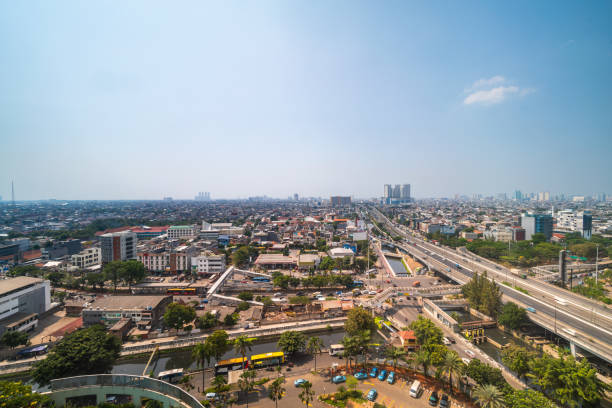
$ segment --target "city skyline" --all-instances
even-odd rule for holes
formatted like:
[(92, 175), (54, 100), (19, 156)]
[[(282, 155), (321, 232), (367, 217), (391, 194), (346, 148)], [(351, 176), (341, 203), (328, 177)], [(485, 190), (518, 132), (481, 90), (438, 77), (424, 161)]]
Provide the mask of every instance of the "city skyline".
[(556, 191), (580, 195), (612, 191), (608, 157), (612, 149), (612, 46), (611, 3), (449, 3), (442, 7), (416, 3), (336, 2), (332, 4), (274, 2), (262, 3), (187, 3), (179, 9), (139, 1), (124, 5), (34, 2), (0, 4), (0, 22), (5, 63), (0, 67), (0, 138), (3, 154), (0, 164), (0, 195), (9, 201), (11, 180), (15, 181), (15, 199), (160, 199), (166, 196), (191, 199), (200, 191), (210, 191), (212, 197), (238, 198), (265, 194), (273, 197), (350, 195), (356, 197), (379, 197), (383, 182), (408, 180), (417, 198), (523, 191)]

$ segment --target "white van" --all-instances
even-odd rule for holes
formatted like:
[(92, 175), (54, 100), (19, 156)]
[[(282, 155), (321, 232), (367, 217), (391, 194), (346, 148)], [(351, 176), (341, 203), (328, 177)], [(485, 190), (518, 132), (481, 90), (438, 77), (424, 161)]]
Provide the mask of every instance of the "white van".
[(412, 384), (409, 391), (409, 395), (414, 398), (418, 398), (420, 394), (421, 390), (421, 385), (420, 381), (416, 380), (412, 383)]

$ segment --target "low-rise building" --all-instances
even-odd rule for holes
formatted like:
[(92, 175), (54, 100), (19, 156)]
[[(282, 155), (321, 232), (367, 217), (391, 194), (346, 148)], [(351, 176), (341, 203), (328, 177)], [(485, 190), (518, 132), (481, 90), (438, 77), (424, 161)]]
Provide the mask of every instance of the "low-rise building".
[(260, 254), (255, 262), (255, 265), (264, 269), (291, 269), (297, 267), (297, 260), (293, 257), (289, 256), (285, 256), (281, 254)]
[(42, 279), (30, 277), (17, 277), (8, 279), (0, 280), (0, 336), (5, 330), (27, 331), (36, 327), (38, 323), (38, 316), (50, 309), (50, 282)]
[(209, 274), (222, 273), (226, 269), (225, 255), (217, 255), (210, 251), (204, 251), (196, 256), (191, 257), (191, 269), (200, 274)]
[(101, 264), (101, 249), (96, 247), (91, 247), (85, 249), (78, 254), (71, 255), (71, 261), (72, 265), (81, 268), (86, 268), (92, 266)]
[(195, 225), (174, 225), (169, 227), (167, 231), (168, 239), (188, 239), (193, 238), (199, 235), (200, 231), (199, 227)]
[(172, 302), (172, 296), (109, 296), (96, 299), (85, 307), (82, 311), (83, 322), (84, 326), (90, 326), (96, 324), (104, 324), (108, 327), (112, 327), (122, 319), (126, 318), (130, 319), (140, 328), (158, 326), (167, 306)]

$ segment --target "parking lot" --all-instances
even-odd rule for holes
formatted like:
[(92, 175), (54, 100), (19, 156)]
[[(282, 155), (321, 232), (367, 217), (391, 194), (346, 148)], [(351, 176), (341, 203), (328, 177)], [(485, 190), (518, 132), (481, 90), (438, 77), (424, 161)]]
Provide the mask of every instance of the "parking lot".
[[(409, 396), (409, 392), (411, 381), (405, 382), (401, 380), (396, 381), (393, 385), (387, 383), (387, 381), (380, 381), (376, 378), (367, 377), (368, 379), (360, 381), (357, 387), (365, 396), (370, 389), (374, 388), (379, 392), (375, 402), (385, 405), (388, 408), (422, 408), (429, 407), (428, 400), (431, 391), (424, 389), (419, 398), (413, 398)], [(322, 394), (333, 393), (342, 385), (346, 386), (346, 384), (334, 384), (330, 382), (329, 378), (311, 373), (296, 375), (287, 377), (286, 382), (284, 386), (286, 390), (282, 400), (279, 401), (279, 406), (298, 406), (302, 405), (299, 396), (301, 388), (294, 386), (294, 381), (301, 378), (311, 382), (315, 393), (315, 399), (310, 406), (314, 408), (323, 407), (327, 407), (327, 405), (318, 400), (318, 396)], [(271, 408), (275, 406), (273, 401), (261, 392), (257, 401), (254, 396), (251, 397), (249, 407)], [(364, 407), (370, 407), (375, 404), (369, 401), (363, 404)], [(240, 405), (246, 405), (242, 399)], [(459, 405), (451, 404), (451, 408)], [(440, 397), (443, 394), (439, 392)]]

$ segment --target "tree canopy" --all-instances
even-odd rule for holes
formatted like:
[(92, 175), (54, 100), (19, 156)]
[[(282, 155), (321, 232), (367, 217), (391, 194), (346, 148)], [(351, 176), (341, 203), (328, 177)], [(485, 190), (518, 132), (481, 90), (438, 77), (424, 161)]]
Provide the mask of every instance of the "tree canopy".
[(294, 331), (284, 331), (281, 335), (277, 344), (278, 344), (279, 349), (288, 354), (292, 355), (303, 350), (305, 346), (306, 342), (306, 338), (304, 334), (300, 332)]
[(475, 273), (471, 280), (462, 287), (462, 292), (469, 302), (471, 307), (491, 317), (496, 317), (501, 307), (501, 298), (502, 294), (500, 289), (493, 279), (493, 281), (488, 279), (486, 271), (482, 274)]
[(523, 324), (527, 322), (527, 314), (525, 309), (512, 302), (507, 302), (509, 303), (504, 304), (498, 318), (498, 323), (512, 330), (516, 330)]
[(442, 330), (435, 325), (431, 320), (419, 315), (417, 319), (411, 323), (409, 327), (414, 331), (417, 342), (420, 345), (441, 344), (442, 340), (443, 334)]
[(20, 345), (28, 345), (29, 341), (28, 334), (24, 332), (18, 331), (5, 331), (0, 339), (0, 343), (12, 349)]
[(77, 375), (109, 373), (119, 355), (121, 348), (120, 339), (108, 332), (104, 325), (95, 325), (90, 327), (78, 330), (67, 335), (54, 346), (53, 346), (45, 359), (35, 363), (32, 373), (33, 379), (40, 385), (48, 384), (51, 379)]
[(196, 315), (194, 308), (190, 306), (177, 303), (172, 303), (168, 305), (168, 306), (164, 314), (164, 321), (167, 326), (174, 329), (181, 330), (188, 323), (194, 320)]
[(351, 309), (348, 313), (347, 320), (345, 323), (345, 329), (348, 335), (353, 336), (367, 330), (371, 331), (375, 331), (377, 328), (374, 318), (369, 311), (361, 307)]
[(7, 408), (21, 408), (25, 407), (34, 408), (44, 408), (54, 406), (49, 396), (40, 393), (32, 392), (31, 386), (20, 382), (0, 381), (0, 407)]

